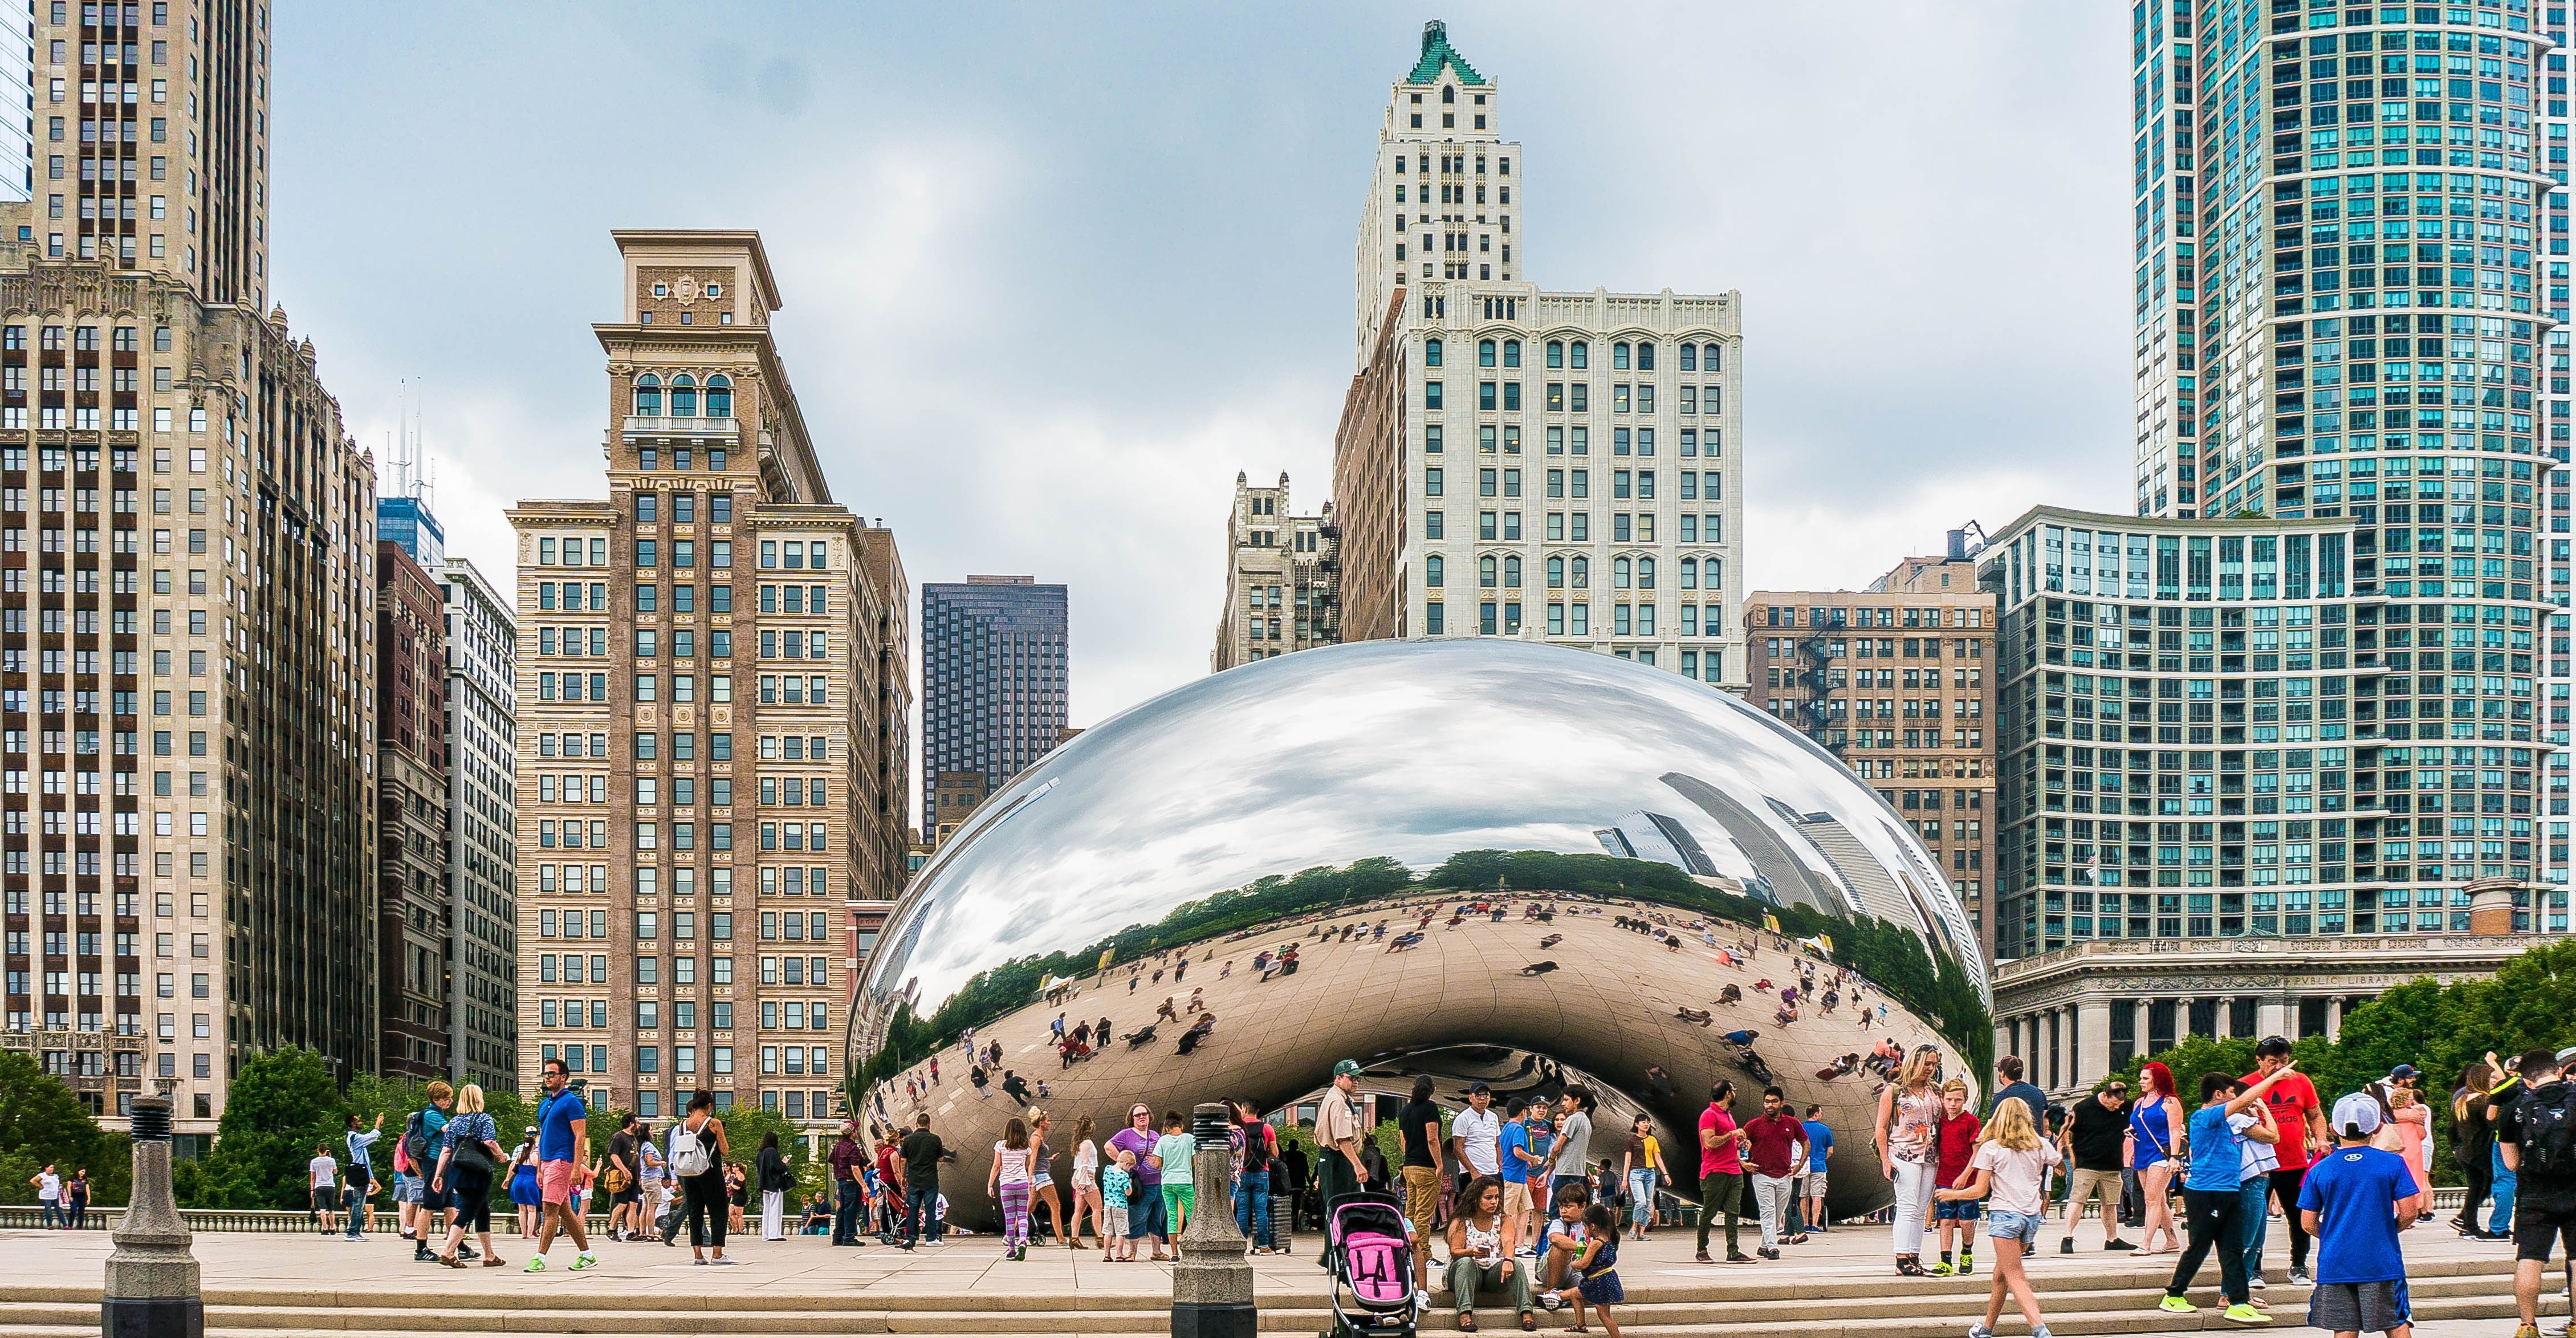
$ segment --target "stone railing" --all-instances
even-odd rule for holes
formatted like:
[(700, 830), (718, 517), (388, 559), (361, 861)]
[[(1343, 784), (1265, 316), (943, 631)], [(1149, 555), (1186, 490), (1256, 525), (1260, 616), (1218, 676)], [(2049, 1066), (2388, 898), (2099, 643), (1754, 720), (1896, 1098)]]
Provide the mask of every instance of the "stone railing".
[(1994, 971), (1994, 984), (2001, 986), (2091, 957), (2198, 957), (2222, 960), (2238, 957), (2274, 957), (2293, 952), (2302, 960), (2391, 958), (2508, 957), (2541, 940), (2531, 935), (2482, 936), (2464, 933), (2444, 935), (2347, 935), (2338, 937), (2179, 939), (2160, 938), (2087, 941), (2000, 963)]
[[(320, 1230), (314, 1218), (303, 1211), (193, 1209), (180, 1211), (192, 1233), (312, 1234)], [(32, 1206), (0, 1206), (0, 1230), (34, 1230), (44, 1226), (41, 1210)], [(125, 1211), (123, 1207), (92, 1207), (85, 1213), (81, 1230), (104, 1232), (114, 1230)], [(392, 1211), (380, 1208), (376, 1214), (376, 1229), (388, 1234), (398, 1231)], [(606, 1231), (606, 1216), (594, 1214), (584, 1219), (588, 1229), (599, 1234)]]

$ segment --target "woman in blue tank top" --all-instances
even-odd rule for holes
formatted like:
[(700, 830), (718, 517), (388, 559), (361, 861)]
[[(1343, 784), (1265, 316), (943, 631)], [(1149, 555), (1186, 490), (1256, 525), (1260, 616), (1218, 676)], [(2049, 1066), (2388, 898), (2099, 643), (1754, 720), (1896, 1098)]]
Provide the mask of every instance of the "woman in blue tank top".
[(2141, 1254), (2171, 1253), (2179, 1249), (2184, 1241), (2172, 1214), (2170, 1191), (2185, 1154), (2180, 1106), (2173, 1093), (2173, 1079), (2166, 1065), (2152, 1060), (2141, 1067), (2141, 1094), (2130, 1115), (2131, 1165), (2137, 1176), (2143, 1201), (2145, 1233)]

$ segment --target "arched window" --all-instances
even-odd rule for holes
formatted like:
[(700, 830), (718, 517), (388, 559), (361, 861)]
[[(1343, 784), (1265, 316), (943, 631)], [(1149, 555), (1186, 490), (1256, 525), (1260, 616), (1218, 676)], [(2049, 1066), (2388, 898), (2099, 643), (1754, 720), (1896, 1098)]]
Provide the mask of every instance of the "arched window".
[(1679, 345), (1679, 371), (1697, 371), (1696, 345), (1686, 342)]
[(1435, 338), (1424, 341), (1424, 362), (1427, 367), (1439, 367), (1443, 365), (1443, 344), (1441, 340)]
[(672, 378), (670, 392), (671, 416), (684, 418), (697, 416), (697, 390), (694, 378), (685, 373)]
[(1445, 585), (1445, 559), (1437, 554), (1427, 556), (1425, 560), (1425, 583), (1427, 587), (1438, 588)]
[(1698, 561), (1694, 558), (1686, 557), (1681, 559), (1680, 572), (1681, 588), (1685, 590), (1694, 590), (1698, 588)]
[(1612, 361), (1611, 366), (1613, 370), (1628, 370), (1630, 366), (1630, 345), (1623, 341), (1614, 344), (1612, 351)]
[(1588, 557), (1577, 556), (1572, 559), (1572, 573), (1571, 582), (1573, 587), (1579, 589), (1589, 588), (1589, 566)]
[(1639, 589), (1650, 590), (1656, 588), (1655, 563), (1651, 557), (1640, 557), (1637, 562), (1637, 584)]
[(1447, 105), (1454, 105), (1456, 98), (1456, 91), (1454, 86), (1444, 86), (1442, 90), (1442, 104)]
[(1722, 370), (1721, 345), (1714, 343), (1710, 343), (1703, 346), (1702, 364), (1705, 371), (1714, 372)]
[(660, 417), (662, 413), (662, 392), (660, 379), (655, 374), (647, 373), (637, 379), (634, 385), (634, 414), (640, 417)]
[(1632, 584), (1632, 560), (1623, 556), (1613, 560), (1613, 587), (1617, 589), (1629, 589)]
[(1496, 559), (1491, 555), (1479, 557), (1479, 583), (1482, 588), (1494, 588), (1497, 583), (1497, 568)]
[(1496, 365), (1496, 342), (1491, 339), (1480, 340), (1478, 347), (1478, 365), (1484, 367), (1492, 367)]
[(1564, 364), (1564, 345), (1562, 341), (1552, 340), (1547, 342), (1545, 351), (1546, 367), (1552, 369), (1561, 369)]
[(1575, 340), (1570, 344), (1571, 367), (1576, 370), (1588, 369), (1588, 340)]
[(1640, 341), (1637, 346), (1637, 369), (1643, 371), (1655, 370), (1655, 344), (1650, 341)]
[(1506, 556), (1503, 565), (1503, 583), (1505, 588), (1516, 589), (1523, 585), (1523, 560), (1518, 556)]
[(711, 418), (727, 418), (731, 417), (732, 399), (730, 380), (726, 375), (718, 374), (708, 377), (705, 394), (705, 416)]
[(1563, 589), (1565, 584), (1565, 559), (1561, 556), (1551, 556), (1546, 559), (1546, 586), (1551, 589)]
[(1505, 340), (1503, 347), (1503, 365), (1507, 368), (1516, 369), (1522, 367), (1522, 357), (1521, 342), (1516, 339)]

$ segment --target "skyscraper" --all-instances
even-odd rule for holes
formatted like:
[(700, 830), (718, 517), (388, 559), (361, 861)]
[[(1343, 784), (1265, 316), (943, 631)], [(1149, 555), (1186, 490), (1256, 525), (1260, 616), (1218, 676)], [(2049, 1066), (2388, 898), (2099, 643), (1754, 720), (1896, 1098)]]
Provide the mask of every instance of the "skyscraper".
[[(450, 844), (444, 599), (438, 582), (402, 543), (380, 537), (376, 552), (377, 860), (379, 943), (377, 984), (382, 1034), (380, 1073), (424, 1081), (450, 1073), (449, 958), (451, 935), (447, 858)], [(435, 535), (435, 522), (415, 506), (393, 507), (401, 498), (380, 502), (380, 533), (390, 527), (384, 511), (410, 512), (417, 543)]]
[(469, 560), (449, 557), (441, 581), (445, 613), (448, 856), (449, 1077), (453, 1083), (476, 1082), (491, 1090), (514, 1090), (518, 1081), (516, 955), (516, 628), (511, 605)]
[(26, 144), (24, 170), (6, 173), (26, 186), (23, 202), (0, 203), (0, 224), (33, 255), (51, 259), (97, 259), (116, 269), (168, 273), (207, 304), (265, 306), (269, 112), (269, 5), (262, 0), (199, 0), (195, 3), (36, 0), (30, 78), (30, 139), (0, 141)]
[(900, 706), (904, 648), (881, 640), (902, 625), (882, 581), (901, 572), (888, 535), (834, 502), (769, 328), (781, 295), (754, 232), (621, 230), (622, 316), (594, 327), (609, 364), (607, 499), (523, 502), (510, 513), (518, 538), (517, 918), (520, 1082), (532, 1091), (542, 1061), (561, 1058), (604, 1103), (663, 1118), (695, 1087), (815, 1126), (831, 1118), (840, 1082), (836, 1021), (847, 1002), (851, 908), (891, 897), (901, 871), (886, 864), (904, 807), (878, 792), (883, 777), (907, 772), (880, 752), (903, 736), (878, 713)]
[(265, 153), (268, 125), (266, 6), (39, 2), (35, 11), (35, 199), (0, 205), (0, 680), (0, 925), (6, 948), (0, 1034), (37, 1053), (110, 1121), (146, 1083), (170, 1087), (182, 1138), (211, 1135), (233, 1070), (249, 1055), (291, 1043), (321, 1051), (343, 1074), (373, 1070), (378, 1061), (372, 601), (376, 546), (374, 466), (346, 435), (313, 351), (265, 301)]
[(1742, 534), (1740, 297), (1543, 291), (1526, 277), (1526, 155), (1500, 132), (1498, 84), (1464, 60), (1436, 21), (1426, 25), (1417, 64), (1393, 85), (1356, 247), (1357, 368), (1337, 431), (1333, 484), (1344, 566), (1342, 637), (1510, 636), (1588, 648), (1665, 667), (1713, 684), (1743, 686), (1743, 633), (1730, 572)]
[(1290, 503), (1289, 477), (1282, 472), (1275, 486), (1252, 486), (1240, 471), (1227, 521), (1227, 591), (1211, 661), (1211, 672), (1339, 640), (1339, 589), (1338, 530), (1328, 501), (1319, 516), (1296, 516)]
[[(923, 795), (927, 807), (940, 797), (942, 772), (977, 772), (986, 779), (980, 793), (990, 795), (1055, 747), (1068, 721), (1068, 587), (1037, 584), (1032, 576), (970, 576), (965, 583), (935, 583), (923, 587)], [(933, 833), (954, 815), (926, 810), (922, 829)], [(963, 794), (954, 784), (944, 787), (953, 797)]]

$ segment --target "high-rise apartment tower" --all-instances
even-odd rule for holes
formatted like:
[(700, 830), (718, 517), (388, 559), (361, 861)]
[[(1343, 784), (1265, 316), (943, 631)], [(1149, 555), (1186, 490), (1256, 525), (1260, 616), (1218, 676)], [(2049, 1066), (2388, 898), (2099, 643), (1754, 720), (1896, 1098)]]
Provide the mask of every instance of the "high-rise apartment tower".
[[(943, 783), (942, 772), (975, 772), (984, 776), (983, 796), (999, 791), (1011, 778), (1055, 748), (1068, 721), (1068, 594), (1065, 585), (1041, 585), (1029, 576), (970, 576), (965, 583), (934, 583), (923, 587), (923, 791), (926, 805), (957, 788)], [(926, 812), (926, 831), (952, 820), (947, 813)]]

